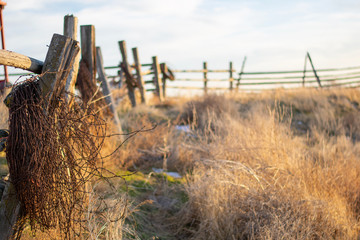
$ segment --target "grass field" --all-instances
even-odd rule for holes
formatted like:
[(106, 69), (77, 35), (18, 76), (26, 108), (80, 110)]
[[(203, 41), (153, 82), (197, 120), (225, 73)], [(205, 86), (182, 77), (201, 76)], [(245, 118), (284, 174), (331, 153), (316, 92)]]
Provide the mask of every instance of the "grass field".
[[(95, 191), (104, 193), (108, 199), (124, 198), (124, 205), (115, 211), (105, 213), (101, 219), (89, 217), (90, 239), (319, 239), (359, 239), (360, 233), (360, 92), (354, 89), (320, 90), (301, 89), (292, 91), (279, 90), (260, 94), (249, 93), (222, 95), (211, 95), (189, 99), (169, 99), (164, 103), (130, 109), (128, 103), (119, 104), (119, 111), (125, 132), (157, 126), (154, 130), (138, 134), (130, 139), (104, 164), (112, 171), (124, 176), (127, 183), (119, 182), (115, 192), (110, 192), (98, 185)], [(1, 105), (0, 126), (6, 127), (5, 108)], [(114, 224), (110, 218), (125, 212), (126, 218)], [(181, 178), (174, 178), (165, 173), (159, 173), (157, 169), (181, 174)], [(117, 146), (109, 144), (104, 151), (109, 152)], [(0, 171), (6, 171), (4, 158), (1, 162)], [(25, 233), (23, 239), (33, 239)]]

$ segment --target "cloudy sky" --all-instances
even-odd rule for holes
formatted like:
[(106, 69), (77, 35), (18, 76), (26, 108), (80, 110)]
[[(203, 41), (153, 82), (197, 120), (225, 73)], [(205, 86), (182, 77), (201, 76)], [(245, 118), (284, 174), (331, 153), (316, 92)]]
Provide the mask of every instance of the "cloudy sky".
[(360, 65), (360, 0), (354, 0), (221, 0), (70, 0), (10, 0), (4, 11), (5, 31), (7, 49), (43, 60), (53, 33), (62, 33), (63, 17), (67, 14), (72, 14), (78, 17), (80, 25), (93, 24), (96, 29), (96, 45), (101, 46), (106, 66), (119, 64), (120, 56), (117, 41), (126, 40), (128, 49), (138, 47), (142, 63), (150, 62), (152, 56), (157, 55), (161, 61), (165, 61), (174, 69), (201, 69), (203, 61), (207, 61), (209, 68), (228, 68), (228, 61), (233, 61), (235, 68), (239, 69), (244, 55), (248, 58), (246, 67), (247, 71), (268, 70), (290, 70), (302, 69), (306, 51), (310, 52), (316, 67), (322, 68)]

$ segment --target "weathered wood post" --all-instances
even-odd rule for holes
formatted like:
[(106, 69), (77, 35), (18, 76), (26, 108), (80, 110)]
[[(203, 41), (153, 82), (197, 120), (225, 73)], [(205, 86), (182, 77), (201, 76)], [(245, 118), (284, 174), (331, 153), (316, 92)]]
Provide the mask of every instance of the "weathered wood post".
[(122, 60), (121, 67), (124, 71), (125, 76), (126, 78), (126, 82), (128, 91), (128, 95), (132, 105), (134, 108), (136, 105), (136, 101), (134, 89), (135, 88), (133, 80), (133, 75), (132, 77), (130, 65), (127, 60), (126, 43), (125, 41), (119, 41), (118, 44), (119, 42), (120, 51), (122, 56)]
[(304, 67), (302, 81), (302, 86), (305, 87), (305, 83), (306, 73), (306, 69), (307, 63), (308, 55), (305, 56)]
[(42, 71), (42, 76), (40, 79), (40, 87), (42, 91), (42, 95), (48, 99), (48, 108), (53, 107), (58, 103), (60, 97), (62, 97), (65, 89), (67, 79), (73, 66), (75, 60), (80, 50), (79, 43), (75, 40), (65, 36), (57, 34), (54, 34), (46, 57)]
[[(13, 58), (8, 62), (8, 66), (20, 67), (27, 70), (31, 70), (34, 72), (39, 73), (40, 65), (42, 75), (40, 79), (40, 87), (43, 95), (48, 101), (47, 109), (57, 105), (64, 92), (66, 81), (70, 72), (68, 69), (71, 69), (74, 63), (76, 56), (80, 50), (78, 42), (68, 37), (62, 35), (54, 34), (51, 41), (44, 63), (38, 60), (28, 58), (25, 56), (19, 54), (15, 55), (19, 58)], [(21, 209), (20, 203), (16, 197), (15, 187), (12, 184), (8, 183), (5, 188), (0, 204), (0, 239), (10, 239), (14, 233), (14, 227)], [(16, 63), (15, 59), (20, 59), (20, 61)]]
[(233, 64), (231, 61), (229, 64), (229, 84), (230, 82), (229, 87), (230, 91), (234, 90), (233, 89), (233, 79), (234, 81), (233, 76)]
[(153, 56), (152, 59), (153, 63), (154, 79), (155, 88), (156, 88), (155, 92), (158, 97), (160, 102), (164, 101), (163, 100), (163, 93), (161, 89), (162, 84), (162, 80), (160, 76), (160, 67), (158, 61), (157, 56)]
[(146, 104), (147, 101), (146, 97), (146, 93), (144, 87), (144, 82), (141, 71), (141, 65), (137, 48), (135, 47), (136, 48), (132, 48), (133, 58), (134, 58), (136, 74), (138, 87), (141, 95), (141, 102), (144, 104)]
[(244, 72), (245, 62), (246, 64), (247, 57), (245, 56), (242, 63), (241, 70), (239, 74), (239, 76), (237, 80), (237, 90), (239, 90), (240, 84), (241, 79)]
[(312, 60), (310, 56), (309, 52), (307, 52), (307, 55), (310, 63), (312, 67), (313, 71), (318, 83), (319, 87), (322, 88), (321, 81), (320, 83), (320, 78), (318, 76), (314, 66), (312, 62)]
[(122, 129), (120, 121), (116, 110), (116, 105), (111, 94), (111, 92), (107, 79), (103, 65), (103, 59), (101, 49), (102, 48), (98, 47), (96, 49), (96, 54), (97, 60), (96, 58), (98, 76), (101, 83), (102, 91), (105, 97), (105, 100), (110, 110), (113, 115), (113, 120), (118, 129), (119, 133), (121, 133)]
[(166, 81), (167, 79), (166, 72), (168, 72), (167, 66), (166, 63), (161, 63), (160, 66), (161, 72), (163, 73), (162, 76), (162, 87), (163, 97), (166, 98)]
[(96, 83), (96, 58), (95, 37), (95, 27), (92, 25), (83, 25), (80, 27), (81, 37), (81, 54), (82, 62), (83, 60), (86, 64), (91, 75), (91, 81), (95, 83)]
[[(79, 68), (80, 55), (80, 51), (75, 57), (75, 60), (71, 70), (70, 71), (68, 78), (66, 81), (65, 90), (65, 98), (71, 106), (75, 92), (75, 85)], [(70, 37), (72, 39), (77, 40), (77, 33), (78, 21), (77, 17), (76, 17), (72, 15), (66, 15), (64, 18), (64, 36)]]
[(4, 50), (0, 49), (0, 64), (2, 65), (11, 66), (16, 68), (20, 68), (38, 74), (40, 74), (44, 63), (41, 61), (24, 55), (6, 50)]
[(207, 94), (207, 89), (208, 91), (207, 85), (208, 81), (207, 74), (208, 73), (207, 66), (207, 62), (203, 62), (203, 73), (204, 89), (204, 93)]

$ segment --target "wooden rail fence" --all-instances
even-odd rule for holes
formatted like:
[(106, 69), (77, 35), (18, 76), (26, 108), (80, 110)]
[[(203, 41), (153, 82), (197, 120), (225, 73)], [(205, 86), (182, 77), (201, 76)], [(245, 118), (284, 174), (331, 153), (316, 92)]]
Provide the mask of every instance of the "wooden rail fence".
[[(121, 59), (117, 66), (97, 66), (97, 61), (103, 62), (100, 47), (95, 51), (95, 43), (86, 43), (87, 39), (91, 39), (88, 41), (95, 41), (95, 27), (91, 25), (87, 26), (81, 26), (81, 35), (89, 35), (81, 41), (82, 47), (82, 58), (85, 59), (89, 58), (88, 66), (92, 73), (94, 83), (97, 75), (106, 93), (106, 98), (108, 103), (114, 102), (111, 96), (111, 90), (108, 81), (115, 87), (126, 84), (130, 101), (133, 107), (137, 106), (135, 91), (139, 91), (141, 104), (147, 104), (147, 99), (146, 92), (153, 92), (158, 97), (159, 101), (163, 101), (166, 96), (166, 90), (171, 88), (172, 93), (183, 90), (193, 90), (202, 91), (206, 94), (210, 91), (260, 91), (278, 88), (285, 88), (289, 89), (303, 87), (317, 88), (342, 87), (360, 87), (360, 66), (339, 68), (320, 69), (316, 69), (309, 53), (306, 53), (304, 68), (303, 69), (288, 71), (266, 71), (251, 72), (245, 71), (245, 66), (247, 58), (245, 56), (240, 68), (236, 71), (233, 62), (229, 62), (229, 69), (210, 69), (207, 62), (203, 62), (202, 69), (190, 70), (172, 70), (164, 63), (159, 63), (158, 56), (153, 56), (147, 63), (143, 63), (140, 59), (139, 51), (137, 47), (131, 48), (132, 52), (133, 64), (129, 60), (125, 41), (118, 41)], [(35, 59), (29, 58), (28, 62), (28, 66), (16, 66), (38, 74), (42, 62)], [(24, 73), (10, 73), (9, 77), (18, 77), (24, 75)], [(311, 69), (306, 69), (309, 62)], [(65, 26), (67, 21), (73, 21), (65, 19)], [(92, 46), (88, 50), (86, 46)], [(199, 78), (194, 76), (199, 74)], [(12, 56), (16, 58), (20, 56)], [(114, 111), (114, 107), (110, 108)]]

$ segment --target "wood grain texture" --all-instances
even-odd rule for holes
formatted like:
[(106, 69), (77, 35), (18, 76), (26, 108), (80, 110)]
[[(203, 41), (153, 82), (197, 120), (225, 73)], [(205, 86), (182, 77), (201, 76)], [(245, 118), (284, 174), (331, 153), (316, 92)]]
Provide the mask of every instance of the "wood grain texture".
[(95, 27), (92, 25), (83, 25), (80, 27), (81, 39), (81, 55), (82, 59), (86, 64), (91, 74), (92, 79), (91, 79), (95, 84), (96, 80), (96, 58), (95, 37)]
[(19, 68), (30, 71), (37, 74), (40, 74), (44, 63), (41, 61), (21, 54), (6, 50), (4, 50), (0, 49), (0, 65), (13, 66), (11, 67)]
[(76, 55), (78, 54), (80, 50), (78, 42), (68, 37), (62, 35), (54, 34), (49, 47), (44, 64), (42, 71), (42, 75), (40, 79), (40, 87), (42, 91), (43, 96), (46, 97), (49, 102), (53, 102), (49, 106), (58, 102), (64, 92), (66, 81), (74, 63)]

